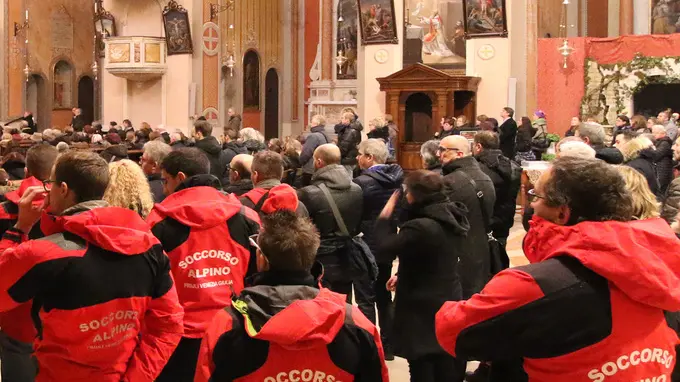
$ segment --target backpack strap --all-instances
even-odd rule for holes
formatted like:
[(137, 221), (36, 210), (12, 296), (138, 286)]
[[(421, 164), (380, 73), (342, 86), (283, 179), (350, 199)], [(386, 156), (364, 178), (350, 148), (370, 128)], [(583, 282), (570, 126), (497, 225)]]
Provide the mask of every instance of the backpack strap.
[(270, 191), (267, 191), (260, 199), (256, 205), (252, 208), (259, 214), (261, 212), (264, 202), (268, 199)]

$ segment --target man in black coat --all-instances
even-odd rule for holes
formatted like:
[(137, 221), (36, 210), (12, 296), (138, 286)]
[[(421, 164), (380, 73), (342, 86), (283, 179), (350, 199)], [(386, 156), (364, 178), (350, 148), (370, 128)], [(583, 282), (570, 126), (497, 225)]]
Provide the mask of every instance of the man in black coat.
[[(476, 293), (480, 292), (491, 276), (490, 271), (490, 255), (488, 245), (487, 227), (490, 227), (496, 197), (493, 182), (481, 169), (478, 163), (472, 155), (470, 144), (468, 140), (461, 136), (449, 136), (440, 141), (439, 152), (440, 159), (443, 165), (443, 171), (446, 194), (452, 202), (461, 202), (468, 208), (469, 214), (470, 229), (461, 249), (460, 274), (464, 300)], [(483, 202), (478, 199), (478, 194), (483, 194)]]
[(206, 154), (210, 162), (210, 174), (221, 180), (224, 178), (228, 163), (226, 155), (222, 150), (222, 146), (215, 137), (211, 136), (213, 129), (212, 124), (207, 121), (200, 120), (195, 123), (195, 137), (196, 141), (195, 146)]
[[(354, 183), (358, 184), (363, 192), (363, 212), (361, 220), (361, 230), (364, 240), (367, 244), (376, 258), (379, 270), (377, 279), (374, 283), (366, 278), (354, 280), (354, 287), (357, 303), (366, 317), (374, 323), (376, 318), (374, 303), (376, 304), (380, 321), (381, 334), (386, 360), (394, 359), (389, 339), (388, 332), (391, 327), (393, 306), (391, 293), (384, 287), (392, 274), (392, 266), (397, 253), (384, 253), (378, 254), (378, 242), (381, 238), (375, 236), (374, 229), (376, 220), (392, 194), (401, 187), (404, 176), (402, 168), (396, 164), (389, 165), (385, 164), (390, 154), (386, 144), (380, 139), (370, 139), (360, 143), (358, 149), (359, 153), (357, 159), (362, 174), (354, 179)], [(397, 222), (393, 219), (390, 233), (397, 233)]]
[(514, 158), (515, 154), (515, 142), (518, 129), (516, 121), (514, 119), (514, 110), (508, 106), (502, 109), (500, 116), (503, 120), (499, 127), (500, 139), (499, 145), (503, 155), (507, 158)]
[(484, 131), (477, 134), (474, 139), (473, 153), (483, 172), (489, 176), (494, 186), (496, 197), (491, 224), (494, 236), (505, 249), (510, 230), (514, 223), (514, 216), (516, 212), (516, 201), (521, 185), (521, 168), (515, 164), (499, 150), (499, 136), (492, 132)]
[(576, 135), (595, 150), (597, 159), (601, 159), (607, 163), (616, 165), (618, 164), (622, 164), (624, 160), (623, 155), (620, 150), (615, 147), (607, 147), (604, 145), (605, 137), (605, 132), (603, 127), (599, 124), (586, 122), (581, 125), (577, 131)]
[(299, 159), (302, 166), (302, 185), (307, 186), (311, 184), (311, 180), (315, 171), (315, 167), (313, 157), (315, 151), (320, 145), (331, 143), (332, 139), (328, 135), (325, 130), (325, 126), (326, 120), (324, 116), (318, 114), (313, 116), (310, 122), (311, 129), (304, 142)]
[(362, 140), (361, 132), (363, 128), (361, 124), (356, 122), (356, 115), (351, 112), (345, 112), (342, 117), (341, 123), (335, 126), (335, 132), (338, 138), (338, 144), (341, 154), (341, 163), (347, 170), (351, 174), (357, 163), (357, 155), (358, 151), (357, 146)]
[(142, 169), (147, 177), (149, 184), (155, 203), (160, 203), (165, 199), (165, 195), (163, 191), (163, 182), (161, 178), (161, 164), (167, 155), (172, 152), (172, 148), (166, 143), (159, 141), (151, 141), (143, 145), (143, 154), (140, 159), (140, 164)]
[(655, 139), (655, 153), (656, 173), (659, 186), (659, 191), (660, 195), (665, 196), (667, 190), (673, 178), (673, 143), (670, 138), (666, 135), (665, 127), (658, 125), (652, 127), (652, 133)]
[(223, 152), (225, 156), (225, 161), (228, 165), (236, 155), (243, 154), (247, 154), (248, 150), (242, 142), (238, 142), (238, 132), (230, 128), (226, 129), (224, 137)]
[(323, 280), (333, 292), (346, 294), (348, 303), (352, 301), (352, 278), (346, 262), (348, 240), (340, 234), (340, 229), (333, 214), (331, 207), (320, 186), (325, 185), (328, 189), (337, 207), (350, 235), (355, 236), (359, 233), (362, 214), (363, 200), (361, 187), (354, 183), (344, 167), (340, 164), (341, 156), (339, 148), (333, 144), (325, 144), (318, 147), (314, 152), (313, 161), (316, 171), (311, 181), (311, 185), (298, 190), (298, 198), (307, 207), (310, 218), (318, 228), (321, 239), (321, 245), (318, 251), (317, 259), (324, 267), (324, 275)]

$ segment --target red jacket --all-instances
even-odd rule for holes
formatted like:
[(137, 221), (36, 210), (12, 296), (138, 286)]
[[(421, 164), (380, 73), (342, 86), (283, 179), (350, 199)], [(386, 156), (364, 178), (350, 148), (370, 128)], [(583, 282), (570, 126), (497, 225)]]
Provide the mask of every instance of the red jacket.
[(679, 342), (676, 333), (668, 327), (663, 311), (680, 312), (680, 242), (662, 218), (628, 222), (585, 222), (572, 226), (558, 226), (535, 216), (524, 242), (524, 252), (532, 264), (503, 271), (494, 277), (481, 292), (466, 301), (445, 303), (436, 316), (437, 339), (445, 350), (459, 357), (493, 361), (522, 358), (530, 381), (548, 381), (552, 382), (670, 380), (676, 355), (674, 347)]
[(254, 212), (243, 207), (235, 196), (222, 194), (213, 187), (198, 186), (184, 189), (169, 196), (161, 203), (155, 205), (147, 220), (155, 236), (159, 239), (170, 259), (173, 275), (176, 281), (179, 299), (185, 311), (184, 322), (184, 337), (201, 338), (215, 314), (230, 303), (233, 290), (237, 293), (243, 289), (245, 276), (255, 270), (254, 251), (250, 248), (249, 237), (259, 231), (259, 219)]
[(253, 382), (258, 381), (311, 381), (332, 382), (336, 381), (377, 382), (388, 382), (389, 378), (379, 334), (375, 326), (368, 321), (356, 307), (346, 304), (344, 295), (337, 294), (325, 289), (316, 289), (314, 279), (310, 274), (267, 272), (255, 275), (255, 286), (246, 288), (234, 303), (216, 315), (202, 342), (194, 382), (221, 381)]
[(137, 214), (127, 209), (102, 207), (105, 202), (93, 201), (80, 204), (70, 209), (72, 216), (42, 216), (41, 227), (47, 236), (43, 239), (27, 241), (15, 246), (11, 243), (26, 240), (25, 236), (12, 229), (6, 232), (0, 246), (6, 249), (0, 258), (0, 311), (7, 311), (30, 301), (39, 314), (33, 319), (39, 334), (34, 346), (40, 368), (37, 381), (152, 381), (158, 375), (179, 342), (182, 331), (182, 313), (170, 273), (169, 262), (160, 245)]

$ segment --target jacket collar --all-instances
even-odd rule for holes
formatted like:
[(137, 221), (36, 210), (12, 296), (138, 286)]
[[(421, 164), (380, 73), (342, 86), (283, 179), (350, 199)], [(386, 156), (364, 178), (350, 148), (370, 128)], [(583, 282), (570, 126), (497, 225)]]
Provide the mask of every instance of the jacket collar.
[(215, 176), (208, 174), (200, 174), (188, 178), (181, 183), (174, 192), (177, 192), (188, 188), (195, 187), (201, 187), (203, 186), (208, 187), (212, 187), (217, 189), (221, 189), (221, 184), (219, 180)]
[(109, 205), (106, 201), (102, 200), (92, 200), (90, 201), (82, 202), (68, 208), (62, 212), (61, 216), (71, 216), (97, 208), (109, 207)]
[(276, 179), (268, 179), (257, 183), (258, 184), (254, 185), (254, 189), (259, 189), (257, 188), (266, 189), (270, 189), (281, 184), (281, 181)]
[(261, 285), (272, 286), (288, 285), (289, 286), (302, 286), (319, 287), (314, 277), (310, 272), (300, 271), (266, 271), (264, 272), (257, 273), (247, 278), (246, 283), (250, 286), (257, 286)]
[(468, 168), (473, 167), (478, 168), (479, 166), (475, 158), (471, 156), (467, 156), (462, 158), (456, 159), (448, 163), (443, 165), (442, 170), (443, 168), (443, 175), (447, 175), (459, 169)]
[(161, 174), (157, 173), (153, 173), (155, 174), (147, 175), (147, 177), (148, 181), (152, 181), (161, 180)]

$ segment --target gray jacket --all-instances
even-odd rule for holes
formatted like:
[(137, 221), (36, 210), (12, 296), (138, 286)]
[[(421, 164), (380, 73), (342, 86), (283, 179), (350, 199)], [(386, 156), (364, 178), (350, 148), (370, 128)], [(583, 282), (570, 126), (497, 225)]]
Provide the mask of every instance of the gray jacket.
[(299, 159), (302, 166), (303, 173), (308, 174), (313, 174), (314, 172), (313, 154), (317, 147), (324, 144), (331, 143), (332, 140), (325, 131), (325, 126), (322, 125), (311, 128), (311, 132), (307, 137), (303, 146)]

